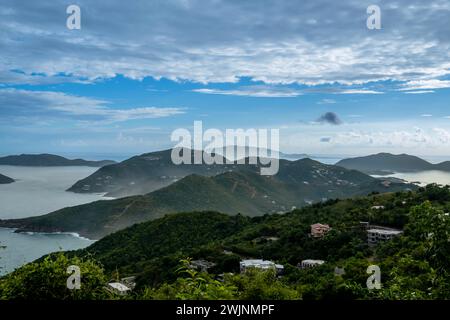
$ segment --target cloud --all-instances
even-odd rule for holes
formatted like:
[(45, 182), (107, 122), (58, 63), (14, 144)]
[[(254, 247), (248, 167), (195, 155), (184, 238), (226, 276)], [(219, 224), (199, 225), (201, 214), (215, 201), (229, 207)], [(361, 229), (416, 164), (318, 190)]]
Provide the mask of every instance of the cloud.
[(342, 124), (342, 122), (336, 113), (332, 112), (327, 112), (319, 117), (316, 121), (320, 123), (326, 123), (334, 125), (338, 125)]
[(303, 94), (299, 91), (293, 90), (293, 89), (277, 87), (265, 86), (246, 86), (231, 90), (212, 89), (204, 88), (191, 90), (194, 92), (208, 94), (224, 95), (245, 96), (251, 97), (274, 98), (278, 97), (281, 98), (297, 97)]
[(431, 117), (434, 115), (430, 114), (421, 114), (421, 117)]
[(450, 140), (450, 131), (442, 128), (436, 128), (426, 129), (417, 127), (412, 130), (397, 130), (375, 131), (351, 130), (353, 131), (338, 133), (333, 139), (333, 144), (341, 146), (362, 147), (393, 148), (412, 149), (420, 147), (421, 148), (427, 148), (448, 147)]
[(346, 90), (342, 90), (335, 93), (337, 94), (383, 94), (383, 92), (373, 90), (359, 89), (348, 89)]
[[(142, 1), (125, 4), (120, 0), (100, 1), (78, 0), (82, 14), (82, 29), (69, 31), (65, 26), (65, 4), (51, 0), (30, 1), (2, 0), (0, 6), (0, 84), (49, 83), (56, 81), (90, 81), (113, 77), (120, 74), (132, 79), (151, 77), (207, 83), (237, 82), (240, 77), (247, 77), (270, 84), (283, 84), (298, 83), (310, 86), (327, 83), (349, 85), (388, 80), (403, 81), (418, 81), (440, 78), (449, 74), (450, 33), (446, 32), (450, 18), (450, 4), (444, 0), (430, 0), (425, 6), (421, 0), (399, 0), (393, 5), (382, 5), (382, 32), (366, 29), (367, 3), (359, 1), (337, 1), (321, 0), (300, 2), (293, 0), (280, 2), (275, 0), (247, 1), (216, 0), (205, 3), (201, 0), (166, 0)], [(11, 70), (23, 70), (22, 75)], [(67, 75), (62, 80), (60, 74)]]
[(424, 94), (433, 93), (436, 91), (430, 90), (421, 90), (417, 91), (409, 91), (403, 92), (406, 94)]
[(400, 91), (415, 90), (421, 90), (422, 93), (427, 93), (429, 92), (433, 89), (437, 89), (450, 88), (450, 80), (443, 80), (432, 79), (428, 80), (422, 80), (408, 81), (407, 83), (403, 84), (403, 88), (400, 89)]
[(60, 118), (72, 119), (84, 121), (94, 121), (121, 122), (129, 120), (159, 118), (172, 116), (184, 113), (183, 108), (165, 108), (155, 107), (123, 108), (119, 109), (110, 107), (108, 101), (87, 97), (71, 95), (62, 92), (44, 91), (36, 91), (7, 88), (5, 89), (0, 89), (0, 103), (3, 120), (8, 119), (19, 119), (33, 121), (37, 118), (55, 119)]
[(331, 99), (323, 99), (318, 102), (316, 103), (319, 104), (335, 104), (336, 102), (335, 100)]

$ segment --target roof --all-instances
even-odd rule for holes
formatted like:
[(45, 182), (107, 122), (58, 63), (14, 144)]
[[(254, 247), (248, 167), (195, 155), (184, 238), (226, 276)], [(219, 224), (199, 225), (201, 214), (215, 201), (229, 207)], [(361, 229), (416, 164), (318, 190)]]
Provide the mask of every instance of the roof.
[(329, 227), (329, 225), (327, 224), (316, 223), (311, 225), (312, 226), (318, 226), (323, 227), (324, 226)]
[(284, 268), (284, 266), (279, 264), (275, 264), (274, 262), (260, 259), (249, 259), (247, 260), (243, 260), (239, 263), (243, 266), (248, 267), (254, 267), (267, 268), (274, 267), (278, 269)]
[(121, 283), (117, 282), (112, 282), (114, 283), (108, 283), (109, 286), (114, 289), (118, 291), (123, 292), (124, 292), (132, 290), (125, 285)]
[(383, 229), (379, 229), (373, 228), (375, 229), (371, 229), (367, 230), (367, 232), (372, 233), (376, 233), (388, 235), (397, 235), (403, 233), (403, 231), (399, 230), (393, 230), (395, 229), (389, 230)]
[(326, 262), (323, 260), (305, 259), (307, 260), (302, 260), (302, 263), (313, 264), (322, 264)]

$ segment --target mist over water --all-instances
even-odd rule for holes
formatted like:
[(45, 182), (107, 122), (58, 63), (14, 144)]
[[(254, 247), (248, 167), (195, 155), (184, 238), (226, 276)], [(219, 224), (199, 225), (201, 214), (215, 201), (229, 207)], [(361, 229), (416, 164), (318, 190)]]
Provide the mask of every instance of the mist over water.
[(45, 214), (68, 206), (72, 206), (87, 203), (101, 199), (106, 199), (102, 195), (94, 194), (78, 194), (64, 191), (78, 180), (88, 176), (98, 169), (90, 167), (31, 167), (9, 166), (0, 166), (0, 173), (17, 180), (13, 183), (0, 185), (0, 219), (20, 218)]
[[(0, 166), (0, 173), (13, 178), (16, 182), (9, 184), (0, 185), (0, 219), (20, 218), (45, 214), (66, 207), (87, 203), (98, 200), (108, 200), (100, 194), (78, 194), (64, 191), (78, 180), (86, 177), (98, 169), (90, 167), (36, 167)], [(0, 274), (5, 274), (24, 264), (51, 252), (80, 249), (90, 245), (93, 241), (79, 237), (73, 234), (60, 234), (16, 233), (11, 229), (0, 228), (0, 246), (6, 246), (5, 250), (0, 248)]]
[(399, 178), (405, 180), (409, 182), (418, 182), (422, 187), (428, 184), (435, 183), (445, 185), (450, 185), (450, 172), (447, 172), (435, 170), (431, 170), (429, 171), (414, 172), (406, 173), (397, 173), (388, 176)]

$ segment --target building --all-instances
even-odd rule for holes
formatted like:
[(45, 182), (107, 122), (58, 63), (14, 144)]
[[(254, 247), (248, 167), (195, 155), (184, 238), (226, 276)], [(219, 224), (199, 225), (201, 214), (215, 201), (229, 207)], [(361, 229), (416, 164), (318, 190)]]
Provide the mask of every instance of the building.
[(311, 236), (315, 238), (322, 238), (325, 234), (331, 230), (331, 227), (327, 224), (323, 224), (318, 223), (311, 225)]
[(383, 210), (386, 208), (384, 206), (380, 205), (375, 205), (377, 206), (372, 206), (371, 209), (374, 210)]
[(370, 228), (370, 223), (366, 221), (361, 221), (359, 222), (359, 226), (362, 230), (366, 230)]
[(240, 269), (241, 273), (247, 272), (246, 271), (250, 268), (255, 268), (265, 270), (271, 269), (275, 269), (277, 272), (277, 274), (281, 274), (284, 270), (284, 266), (273, 262), (259, 259), (250, 259), (248, 260), (244, 260), (240, 262)]
[(342, 266), (342, 268), (336, 266), (334, 270), (335, 277), (336, 276), (342, 276), (346, 274), (345, 270)]
[(122, 278), (120, 282), (132, 290), (135, 288), (136, 284), (135, 282), (136, 278), (135, 276), (132, 276), (128, 277)]
[(200, 270), (202, 272), (207, 272), (208, 270), (209, 269), (215, 266), (216, 266), (216, 264), (212, 262), (201, 259), (199, 260), (195, 260), (191, 261), (190, 267), (194, 269)]
[(108, 283), (107, 288), (110, 291), (116, 294), (121, 295), (127, 295), (131, 290), (132, 289), (123, 284), (119, 282), (110, 282), (112, 283)]
[(394, 229), (381, 227), (376, 227), (378, 228), (371, 228), (367, 230), (368, 242), (369, 245), (374, 245), (380, 242), (381, 241), (387, 241), (403, 233), (403, 231)]
[(319, 266), (325, 263), (325, 261), (323, 260), (319, 260), (308, 259), (301, 261), (301, 263), (297, 266), (302, 269), (312, 268), (318, 266)]

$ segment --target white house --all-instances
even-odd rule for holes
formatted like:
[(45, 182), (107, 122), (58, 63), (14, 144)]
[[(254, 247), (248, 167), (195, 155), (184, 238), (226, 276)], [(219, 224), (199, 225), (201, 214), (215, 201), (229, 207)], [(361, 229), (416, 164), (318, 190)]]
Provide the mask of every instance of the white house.
[(119, 282), (110, 282), (112, 283), (108, 283), (107, 287), (109, 291), (120, 295), (124, 295), (128, 294), (131, 290), (129, 287)]
[(403, 233), (403, 231), (394, 229), (386, 228), (372, 228), (367, 230), (368, 242), (369, 245), (373, 245), (376, 244), (381, 241), (387, 241)]
[(298, 267), (302, 268), (300, 269), (305, 269), (314, 267), (319, 266), (325, 263), (325, 261), (324, 260), (320, 260), (306, 259), (307, 260), (302, 260), (299, 266)]
[(255, 268), (265, 270), (271, 269), (275, 269), (279, 275), (281, 273), (284, 271), (284, 266), (279, 264), (273, 263), (275, 262), (265, 260), (257, 259), (250, 259), (248, 260), (242, 260), (240, 263), (240, 269), (241, 273), (243, 273), (250, 268)]

